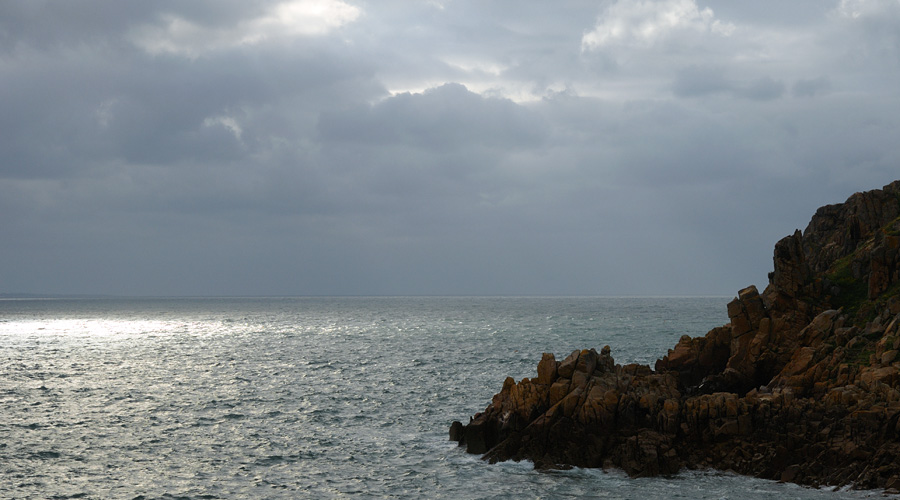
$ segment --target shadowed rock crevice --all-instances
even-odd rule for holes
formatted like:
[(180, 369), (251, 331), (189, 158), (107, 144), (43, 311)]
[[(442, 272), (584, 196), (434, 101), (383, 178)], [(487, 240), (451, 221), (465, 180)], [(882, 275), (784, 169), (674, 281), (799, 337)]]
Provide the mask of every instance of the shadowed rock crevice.
[(491, 462), (528, 459), (538, 467), (619, 467), (632, 476), (673, 474), (684, 468), (713, 468), (810, 485), (849, 485), (900, 492), (900, 200), (900, 180), (881, 189), (852, 195), (845, 203), (819, 208), (804, 232), (798, 231), (776, 243), (769, 285), (761, 294), (755, 286), (745, 288), (726, 306), (730, 322), (696, 338), (685, 336), (654, 366), (615, 364), (609, 347), (575, 351), (559, 362), (552, 354), (543, 354), (534, 379), (507, 379), (488, 407), (464, 425), (454, 421), (450, 437)]

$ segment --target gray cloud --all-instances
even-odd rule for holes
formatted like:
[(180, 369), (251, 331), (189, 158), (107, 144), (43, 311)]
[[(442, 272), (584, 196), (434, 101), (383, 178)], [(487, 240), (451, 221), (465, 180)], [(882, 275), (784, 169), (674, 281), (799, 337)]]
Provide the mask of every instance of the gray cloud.
[(795, 82), (792, 88), (792, 94), (796, 97), (809, 97), (828, 92), (831, 88), (831, 81), (826, 77), (817, 77), (819, 78), (801, 79)]
[(273, 2), (159, 2), (136, 5), (83, 2), (6, 2), (0, 5), (0, 227), (0, 292), (147, 294), (654, 294), (729, 293), (750, 283), (764, 284), (775, 240), (806, 224), (815, 208), (895, 179), (900, 158), (897, 136), (900, 10), (894, 0), (790, 3), (674, 0), (546, 3), (536, 2), (363, 2), (333, 0)]
[(784, 94), (786, 87), (783, 82), (774, 80), (770, 77), (762, 77), (750, 83), (746, 88), (740, 90), (740, 94), (752, 100), (771, 100), (780, 98)]
[(692, 97), (705, 96), (718, 93), (734, 91), (734, 85), (726, 78), (724, 69), (720, 67), (702, 67), (692, 66), (680, 70), (676, 72), (675, 79), (672, 85), (673, 92), (678, 96), (683, 97)]
[(323, 113), (318, 127), (323, 141), (360, 142), (371, 142), (377, 145), (401, 143), (433, 151), (457, 150), (472, 147), (504, 148), (539, 147), (542, 123), (537, 122), (537, 117), (507, 99), (485, 98), (471, 92), (459, 84), (446, 84), (419, 94), (404, 93), (389, 98), (369, 108), (345, 110), (334, 113)]

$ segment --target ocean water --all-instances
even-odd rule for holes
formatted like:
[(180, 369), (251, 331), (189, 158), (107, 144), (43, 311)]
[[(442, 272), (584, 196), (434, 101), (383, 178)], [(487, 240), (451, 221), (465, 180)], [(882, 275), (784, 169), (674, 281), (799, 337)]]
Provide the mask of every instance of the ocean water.
[(629, 479), (619, 471), (585, 470), (539, 472), (528, 463), (487, 464), (448, 441), (448, 425), (484, 409), (507, 377), (534, 377), (542, 352), (553, 352), (559, 360), (574, 349), (610, 346), (617, 362), (653, 363), (684, 334), (696, 336), (726, 322), (726, 298), (529, 298), (373, 298), (268, 298), (0, 300), (0, 498), (204, 499), (263, 498), (443, 498), (778, 499), (831, 499), (881, 497), (881, 492), (817, 490), (712, 471), (686, 472), (673, 478)]

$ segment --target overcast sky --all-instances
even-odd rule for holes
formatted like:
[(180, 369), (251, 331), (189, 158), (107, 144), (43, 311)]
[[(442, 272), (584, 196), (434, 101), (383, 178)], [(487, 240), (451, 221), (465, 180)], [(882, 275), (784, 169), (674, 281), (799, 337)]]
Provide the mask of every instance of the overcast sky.
[(7, 0), (0, 3), (0, 292), (150, 295), (535, 294), (659, 295), (732, 294), (750, 283), (765, 287), (775, 241), (806, 225), (816, 208), (900, 178), (900, 0), (611, 1), (427, 0), (160, 1), (142, 2)]

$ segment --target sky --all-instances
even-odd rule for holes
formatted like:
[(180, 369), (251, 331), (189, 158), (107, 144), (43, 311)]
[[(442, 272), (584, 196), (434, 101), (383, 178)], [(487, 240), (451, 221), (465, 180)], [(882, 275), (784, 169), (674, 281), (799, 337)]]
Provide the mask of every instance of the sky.
[(775, 241), (805, 226), (817, 208), (900, 179), (900, 0), (758, 0), (751, 2), (700, 0), (491, 0), (216, 0), (133, 2), (9, 0), (0, 3), (0, 293), (156, 295), (733, 295), (746, 285), (766, 286)]

